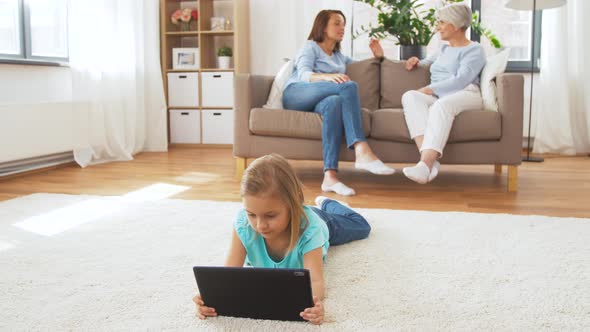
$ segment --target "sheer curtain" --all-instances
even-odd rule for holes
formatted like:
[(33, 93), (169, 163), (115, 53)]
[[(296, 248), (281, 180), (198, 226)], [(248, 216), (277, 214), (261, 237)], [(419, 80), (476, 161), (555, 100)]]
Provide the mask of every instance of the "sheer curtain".
[(590, 55), (590, 45), (587, 41), (590, 34), (590, 22), (586, 17), (590, 10), (590, 2), (586, 0), (568, 0), (566, 6), (543, 11), (543, 20), (541, 54), (541, 71), (539, 77), (539, 87), (534, 95), (534, 104), (533, 122), (536, 116), (536, 127), (533, 151), (540, 153), (555, 153), (571, 155), (590, 152), (590, 63), (588, 59)]
[[(253, 74), (275, 75), (283, 63), (283, 58), (293, 58), (298, 50), (302, 47), (310, 32), (316, 15), (321, 9), (335, 9), (343, 11), (347, 19), (347, 24), (350, 28), (353, 0), (250, 0), (250, 11), (252, 15), (250, 19), (251, 49), (251, 66)], [(351, 43), (350, 29), (347, 29), (342, 45), (342, 52), (350, 57)]]
[(167, 147), (166, 126), (166, 107), (159, 58), (159, 0), (72, 0), (70, 6), (70, 63), (72, 74), (72, 94), (75, 105), (75, 120), (78, 125), (74, 134), (78, 142), (74, 152), (75, 160), (83, 167), (92, 164), (120, 160), (131, 160), (135, 154), (141, 151), (165, 151)]

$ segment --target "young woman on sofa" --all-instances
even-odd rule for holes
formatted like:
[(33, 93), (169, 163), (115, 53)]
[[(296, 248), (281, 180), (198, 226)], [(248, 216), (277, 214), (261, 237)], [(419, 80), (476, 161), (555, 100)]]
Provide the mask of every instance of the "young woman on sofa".
[[(338, 10), (322, 10), (317, 15), (307, 41), (294, 59), (294, 70), (283, 91), (283, 104), (285, 109), (318, 113), (323, 117), (322, 134), (322, 141), (324, 168), (324, 179), (321, 187), (323, 191), (332, 191), (345, 196), (356, 194), (354, 190), (340, 182), (337, 175), (340, 147), (344, 135), (348, 149), (354, 149), (356, 158), (355, 167), (375, 174), (384, 175), (394, 174), (395, 170), (382, 163), (373, 152), (366, 140), (361, 120), (361, 110), (357, 84), (344, 74), (347, 65), (354, 60), (340, 53), (340, 43), (344, 36), (346, 20), (342, 12)], [(378, 42), (373, 40), (370, 46), (375, 57), (383, 57), (383, 51)]]
[(421, 184), (429, 183), (438, 175), (439, 163), (437, 159), (441, 158), (455, 117), (463, 111), (482, 109), (483, 103), (479, 86), (479, 75), (486, 63), (485, 53), (481, 45), (466, 38), (466, 31), (472, 22), (472, 10), (464, 4), (452, 4), (439, 9), (436, 14), (438, 22), (437, 29), (442, 40), (449, 42), (441, 47), (440, 52), (423, 60), (413, 57), (407, 60), (406, 67), (410, 71), (420, 64), (427, 65), (431, 64), (431, 84), (420, 89), (406, 92), (402, 97), (402, 102), (406, 121), (411, 137), (415, 142), (421, 154), (420, 160), (415, 166), (403, 168), (403, 173), (410, 179)]

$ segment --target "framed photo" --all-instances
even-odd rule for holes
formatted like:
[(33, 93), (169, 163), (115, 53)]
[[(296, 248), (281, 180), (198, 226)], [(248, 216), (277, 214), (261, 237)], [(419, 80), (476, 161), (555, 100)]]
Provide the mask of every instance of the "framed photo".
[(225, 28), (225, 18), (223, 17), (212, 17), (210, 18), (211, 24), (211, 31), (223, 31)]
[(173, 54), (172, 62), (173, 69), (199, 69), (199, 48), (172, 48)]

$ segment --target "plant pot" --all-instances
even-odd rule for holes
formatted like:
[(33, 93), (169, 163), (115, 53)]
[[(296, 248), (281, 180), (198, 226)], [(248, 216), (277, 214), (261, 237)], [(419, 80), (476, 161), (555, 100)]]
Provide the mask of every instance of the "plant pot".
[(426, 46), (414, 45), (401, 45), (400, 48), (400, 60), (407, 60), (412, 57), (416, 56), (420, 59), (422, 59), (426, 58), (427, 47)]
[(218, 56), (218, 68), (221, 69), (230, 69), (231, 57), (227, 56)]
[(189, 31), (191, 30), (190, 23), (191, 22), (180, 22), (180, 31), (185, 32)]

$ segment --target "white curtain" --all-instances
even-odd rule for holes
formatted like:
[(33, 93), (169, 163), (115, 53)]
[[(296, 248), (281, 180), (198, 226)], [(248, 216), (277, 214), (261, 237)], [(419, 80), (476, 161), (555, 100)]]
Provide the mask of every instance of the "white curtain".
[(75, 108), (77, 146), (74, 151), (75, 160), (83, 167), (91, 164), (121, 160), (131, 160), (135, 154), (141, 151), (165, 151), (167, 147), (166, 126), (166, 107), (159, 58), (159, 0), (71, 0), (69, 17), (70, 45), (70, 64), (72, 72), (72, 92)]
[[(275, 75), (283, 63), (283, 58), (293, 58), (298, 50), (307, 39), (317, 13), (323, 9), (335, 9), (343, 11), (347, 19), (347, 24), (350, 28), (352, 16), (352, 0), (250, 0), (251, 70), (253, 74)], [(342, 44), (342, 52), (350, 57), (351, 43), (351, 35), (348, 28)]]
[(541, 51), (541, 71), (539, 77), (539, 89), (535, 89), (534, 98), (533, 121), (537, 121), (533, 151), (540, 153), (554, 153), (570, 155), (590, 152), (590, 60), (590, 45), (587, 40), (590, 35), (590, 20), (586, 17), (590, 10), (590, 0), (568, 0), (566, 5), (562, 7), (543, 11), (543, 21)]

